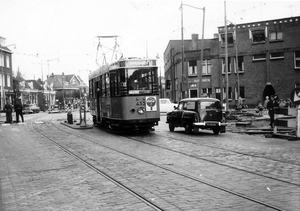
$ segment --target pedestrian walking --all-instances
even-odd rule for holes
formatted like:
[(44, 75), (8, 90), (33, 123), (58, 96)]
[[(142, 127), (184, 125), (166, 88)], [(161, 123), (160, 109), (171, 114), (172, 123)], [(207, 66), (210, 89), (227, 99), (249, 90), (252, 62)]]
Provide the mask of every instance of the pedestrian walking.
[(243, 100), (241, 96), (239, 96), (238, 99), (238, 109), (242, 109), (243, 107)]
[(23, 113), (23, 106), (21, 100), (22, 99), (18, 99), (15, 105), (16, 119), (17, 124), (19, 122), (19, 118), (21, 115), (22, 122), (24, 122)]
[(276, 106), (277, 108), (277, 103), (275, 101), (274, 95), (272, 95), (271, 94), (270, 99), (267, 104), (268, 113), (270, 117), (270, 125), (272, 129), (274, 126), (274, 110)]
[(12, 110), (13, 112), (12, 107), (9, 101), (7, 101), (5, 107), (4, 105), (4, 110), (6, 113), (6, 122), (4, 123), (12, 123)]

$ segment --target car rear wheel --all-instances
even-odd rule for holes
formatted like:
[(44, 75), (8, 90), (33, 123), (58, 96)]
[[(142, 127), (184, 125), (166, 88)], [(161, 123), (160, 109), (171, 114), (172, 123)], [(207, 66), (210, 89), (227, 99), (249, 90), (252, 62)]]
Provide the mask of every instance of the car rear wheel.
[(192, 131), (192, 127), (188, 124), (186, 124), (185, 127), (185, 132), (187, 133), (191, 133)]
[(173, 132), (175, 128), (172, 123), (169, 123), (169, 129), (172, 133)]
[(213, 131), (214, 134), (217, 135), (219, 134), (220, 130), (220, 128), (214, 128)]

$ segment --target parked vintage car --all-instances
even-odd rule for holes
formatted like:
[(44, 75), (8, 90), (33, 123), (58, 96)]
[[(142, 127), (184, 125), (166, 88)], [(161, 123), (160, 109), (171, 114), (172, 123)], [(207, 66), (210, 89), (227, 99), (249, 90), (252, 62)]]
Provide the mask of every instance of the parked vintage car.
[(24, 104), (23, 107), (23, 114), (27, 114), (38, 113), (40, 112), (40, 108), (34, 104)]
[(226, 125), (224, 115), (222, 110), (222, 106), (219, 100), (214, 98), (187, 98), (181, 100), (178, 105), (178, 107), (174, 111), (167, 113), (167, 119), (166, 121), (169, 125), (169, 130), (174, 132), (175, 127), (184, 127), (187, 133), (196, 132), (196, 133), (201, 129), (205, 129), (212, 130), (214, 134), (224, 133), (226, 130)]
[(34, 114), (35, 113), (39, 113), (40, 111), (40, 107), (39, 107), (34, 104), (29, 104), (30, 107)]
[(177, 104), (171, 102), (170, 99), (166, 98), (163, 98), (159, 99), (160, 108), (160, 112), (163, 112), (164, 113), (173, 111), (175, 108), (173, 107), (177, 107)]
[(59, 106), (57, 105), (51, 105), (51, 106), (48, 111), (50, 112), (48, 113), (59, 113), (60, 111), (59, 110)]
[(23, 104), (23, 111), (22, 109), (23, 114), (32, 114), (33, 113), (32, 109), (31, 109), (29, 104), (25, 104), (24, 106)]

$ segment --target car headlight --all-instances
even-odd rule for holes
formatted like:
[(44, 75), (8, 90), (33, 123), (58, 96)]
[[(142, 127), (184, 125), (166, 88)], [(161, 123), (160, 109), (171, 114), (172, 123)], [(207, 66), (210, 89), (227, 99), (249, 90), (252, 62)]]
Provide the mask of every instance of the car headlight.
[(141, 115), (144, 114), (145, 110), (144, 107), (139, 107), (141, 108), (138, 108), (137, 112)]

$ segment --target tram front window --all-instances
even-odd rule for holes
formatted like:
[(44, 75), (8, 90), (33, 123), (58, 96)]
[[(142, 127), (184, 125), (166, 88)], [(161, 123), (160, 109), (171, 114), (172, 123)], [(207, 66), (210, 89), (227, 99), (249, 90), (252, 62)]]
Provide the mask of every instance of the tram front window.
[(147, 69), (128, 69), (127, 71), (127, 75), (128, 93), (131, 94), (139, 94), (152, 93), (153, 91), (153, 86), (156, 82), (157, 85), (157, 77), (154, 76), (154, 73), (155, 69), (153, 68), (149, 68)]

